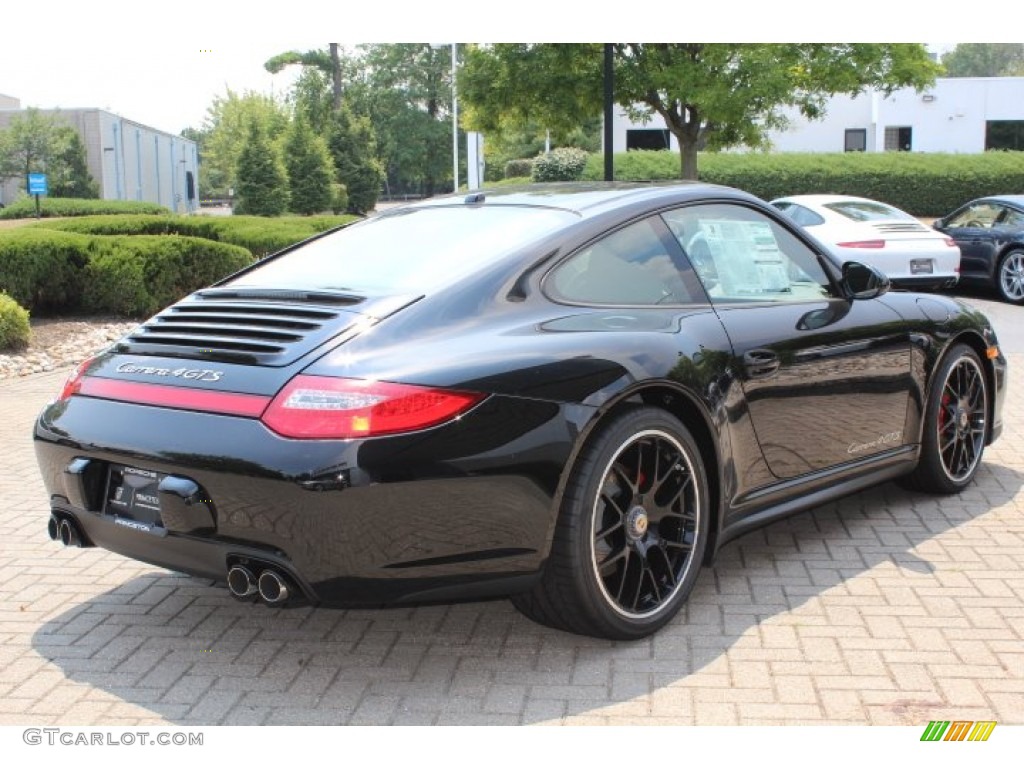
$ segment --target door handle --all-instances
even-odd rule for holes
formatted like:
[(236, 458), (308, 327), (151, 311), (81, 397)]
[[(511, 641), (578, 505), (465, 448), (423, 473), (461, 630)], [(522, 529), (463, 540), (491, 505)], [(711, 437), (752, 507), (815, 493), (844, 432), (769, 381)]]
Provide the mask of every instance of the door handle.
[(773, 375), (777, 372), (780, 366), (780, 361), (776, 353), (768, 349), (753, 349), (744, 353), (743, 358), (744, 367), (747, 373), (750, 378), (761, 378)]

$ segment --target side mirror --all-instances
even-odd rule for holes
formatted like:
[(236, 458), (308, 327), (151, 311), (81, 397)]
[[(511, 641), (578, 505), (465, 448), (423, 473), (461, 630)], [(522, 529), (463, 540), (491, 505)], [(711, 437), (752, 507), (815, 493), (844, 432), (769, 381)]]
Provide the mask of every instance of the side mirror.
[(874, 267), (856, 262), (845, 262), (842, 268), (842, 287), (848, 299), (859, 300), (876, 298), (886, 293), (890, 287), (890, 279)]
[(932, 224), (932, 228), (941, 231), (946, 225), (944, 218), (936, 218)]

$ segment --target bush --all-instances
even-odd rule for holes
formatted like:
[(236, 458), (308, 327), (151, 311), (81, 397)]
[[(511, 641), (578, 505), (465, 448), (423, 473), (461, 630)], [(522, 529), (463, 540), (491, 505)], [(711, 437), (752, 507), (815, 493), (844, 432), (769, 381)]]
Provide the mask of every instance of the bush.
[(0, 291), (0, 349), (16, 349), (25, 347), (29, 341), (31, 333), (28, 311), (22, 308), (13, 298)]
[(297, 216), (270, 218), (253, 216), (210, 217), (200, 216), (129, 216), (86, 217), (64, 221), (43, 222), (29, 226), (31, 230), (45, 229), (96, 235), (178, 235), (201, 238), (240, 246), (247, 249), (254, 257), (261, 257), (329, 229), (356, 220), (353, 216)]
[(339, 183), (332, 184), (332, 199), (331, 210), (335, 215), (342, 214), (347, 210), (349, 202), (346, 185)]
[(534, 160), (531, 158), (509, 160), (504, 166), (504, 179), (523, 177), (531, 177)]
[(251, 256), (246, 250), (237, 246), (196, 238), (176, 236), (142, 236), (97, 238), (98, 248), (85, 269), (83, 307), (89, 311), (108, 312), (128, 316), (149, 315), (191, 293), (234, 272), (251, 263)]
[[(158, 204), (140, 201), (127, 201), (63, 198), (40, 197), (41, 214), (43, 218), (135, 213), (135, 214), (151, 214), (170, 213), (167, 208)], [(6, 207), (0, 210), (0, 219), (34, 218), (36, 214), (34, 198), (26, 195), (18, 198)]]
[(6, 292), (19, 304), (34, 312), (78, 308), (82, 291), (83, 270), (91, 255), (94, 238), (78, 234), (43, 230), (32, 227), (24, 227), (0, 233), (0, 290)]
[[(888, 152), (884, 153), (701, 153), (699, 161), (700, 181), (740, 188), (767, 200), (786, 195), (828, 193), (854, 195), (883, 201), (921, 217), (943, 215), (972, 199), (988, 195), (1012, 193), (1024, 187), (1024, 152), (987, 152), (983, 154), (963, 155)], [(615, 154), (615, 179), (620, 180), (678, 180), (680, 171), (679, 154), (667, 151), (633, 151)], [(603, 156), (590, 157), (583, 175), (586, 180), (603, 179)]]
[(584, 150), (570, 147), (563, 147), (553, 150), (549, 153), (540, 155), (532, 162), (531, 176), (534, 182), (575, 181), (581, 179), (586, 166), (588, 154)]

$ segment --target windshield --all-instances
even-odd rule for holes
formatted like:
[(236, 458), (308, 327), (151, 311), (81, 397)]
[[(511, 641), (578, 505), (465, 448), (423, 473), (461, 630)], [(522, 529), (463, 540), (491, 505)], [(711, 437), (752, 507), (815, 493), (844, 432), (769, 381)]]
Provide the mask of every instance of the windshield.
[(826, 203), (825, 207), (857, 222), (882, 221), (896, 219), (916, 221), (913, 217), (897, 209), (881, 203), (869, 201), (844, 201), (846, 202)]
[(369, 219), (314, 241), (278, 258), (271, 259), (228, 283), (237, 287), (295, 287), (363, 293), (370, 295), (420, 293), (455, 282), (461, 277), (576, 220), (576, 215), (565, 210), (545, 208), (459, 205), (418, 208)]

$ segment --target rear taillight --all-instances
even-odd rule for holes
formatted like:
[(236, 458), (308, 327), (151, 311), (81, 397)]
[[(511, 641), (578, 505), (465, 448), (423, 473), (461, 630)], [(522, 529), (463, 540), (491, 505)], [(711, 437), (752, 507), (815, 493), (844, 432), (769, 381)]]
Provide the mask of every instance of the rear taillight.
[(837, 243), (838, 247), (853, 248), (879, 249), (885, 247), (885, 240), (876, 240), (854, 241)]
[(79, 392), (81, 388), (83, 378), (97, 358), (93, 357), (81, 362), (72, 369), (67, 378), (57, 399), (57, 402), (63, 402)]
[(266, 426), (284, 437), (306, 439), (339, 439), (369, 437), (415, 431), (438, 425), (459, 417), (483, 399), (483, 394), (366, 380), (300, 375), (291, 380), (275, 397), (261, 419)]
[(951, 238), (944, 238), (944, 241), (947, 247), (957, 247), (955, 241)]

